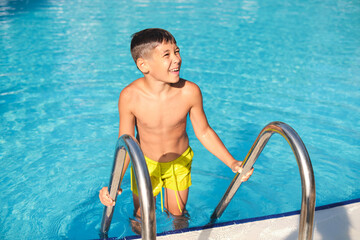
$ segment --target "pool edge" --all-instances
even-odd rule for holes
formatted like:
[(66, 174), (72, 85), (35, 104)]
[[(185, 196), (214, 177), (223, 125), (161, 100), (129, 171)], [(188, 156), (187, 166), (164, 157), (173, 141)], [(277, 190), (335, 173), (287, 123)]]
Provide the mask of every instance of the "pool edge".
[[(237, 225), (247, 223), (255, 222), (272, 219), (282, 218), (296, 215), (300, 214), (300, 210), (294, 210), (296, 211), (284, 212), (286, 213), (275, 214), (258, 217), (229, 221), (220, 223), (216, 223), (195, 227), (186, 228), (177, 230), (171, 230), (156, 234), (158, 238), (159, 237), (184, 233), (197, 231), (204, 230), (212, 228), (217, 228), (224, 227), (232, 225)], [(320, 211), (330, 209), (355, 203), (360, 203), (360, 198), (355, 198), (357, 199), (348, 200), (329, 204), (321, 206), (316, 207), (314, 211)], [(108, 239), (112, 240), (124, 240), (137, 239), (141, 239), (141, 235), (133, 235), (120, 238), (116, 237)]]

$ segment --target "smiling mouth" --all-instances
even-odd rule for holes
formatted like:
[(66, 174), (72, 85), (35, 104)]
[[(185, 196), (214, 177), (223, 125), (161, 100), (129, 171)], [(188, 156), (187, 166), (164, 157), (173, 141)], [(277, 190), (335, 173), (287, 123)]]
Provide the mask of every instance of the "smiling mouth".
[(171, 72), (179, 72), (180, 68), (176, 68), (171, 70), (169, 71)]

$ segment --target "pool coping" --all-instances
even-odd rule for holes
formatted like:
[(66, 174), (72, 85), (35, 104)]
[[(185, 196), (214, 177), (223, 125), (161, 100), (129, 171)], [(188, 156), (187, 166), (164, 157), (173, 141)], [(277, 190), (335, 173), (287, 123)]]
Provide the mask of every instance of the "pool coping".
[[(286, 212), (285, 213), (275, 214), (258, 217), (243, 219), (224, 222), (207, 224), (202, 226), (186, 228), (177, 230), (173, 230), (162, 232), (157, 234), (157, 237), (190, 232), (203, 230), (213, 228), (218, 228), (233, 225), (237, 225), (241, 224), (261, 221), (265, 220), (274, 219), (292, 216), (301, 214), (299, 209), (294, 211)], [(314, 211), (320, 211), (330, 209), (341, 206), (343, 206), (355, 203), (360, 203), (360, 198), (348, 200), (316, 207)], [(115, 240), (124, 240), (137, 239), (141, 239), (141, 235), (133, 235), (120, 238), (118, 237), (110, 238), (108, 239)]]

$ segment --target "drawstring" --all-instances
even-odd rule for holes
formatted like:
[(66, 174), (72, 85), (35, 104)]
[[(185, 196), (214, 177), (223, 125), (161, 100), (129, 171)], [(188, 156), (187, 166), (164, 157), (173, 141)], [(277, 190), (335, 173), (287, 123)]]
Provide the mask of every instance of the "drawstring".
[(160, 193), (161, 197), (161, 209), (163, 213), (163, 194), (162, 190), (163, 182), (161, 176), (161, 167), (160, 166), (158, 167), (159, 171), (159, 177), (161, 185)]

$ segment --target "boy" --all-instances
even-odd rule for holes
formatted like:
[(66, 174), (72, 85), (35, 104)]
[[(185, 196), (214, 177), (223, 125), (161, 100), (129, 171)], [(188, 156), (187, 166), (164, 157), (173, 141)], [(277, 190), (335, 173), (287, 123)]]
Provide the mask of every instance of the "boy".
[[(149, 171), (153, 189), (154, 196), (160, 193), (162, 199), (162, 187), (164, 187), (165, 208), (174, 216), (181, 216), (184, 212), (191, 183), (191, 165), (193, 153), (189, 145), (189, 140), (186, 130), (188, 113), (196, 136), (207, 149), (235, 172), (241, 171), (241, 161), (235, 160), (226, 148), (218, 136), (209, 125), (203, 107), (201, 91), (196, 84), (180, 78), (179, 74), (181, 66), (180, 50), (176, 44), (175, 38), (166, 30), (153, 28), (143, 30), (134, 34), (131, 43), (131, 54), (138, 68), (145, 76), (136, 80), (123, 89), (120, 95), (118, 104), (120, 120), (119, 131), (119, 136), (126, 134), (134, 136), (136, 127), (140, 146), (144, 154)], [(131, 188), (133, 192), (134, 207), (136, 215), (140, 217), (139, 201), (135, 179), (132, 172)], [(106, 186), (99, 193), (100, 201), (106, 206), (114, 205), (114, 201), (110, 197)], [(241, 180), (246, 181), (252, 175), (253, 169)], [(126, 158), (123, 175), (129, 165), (129, 158)]]

